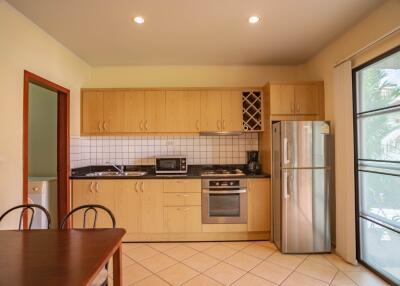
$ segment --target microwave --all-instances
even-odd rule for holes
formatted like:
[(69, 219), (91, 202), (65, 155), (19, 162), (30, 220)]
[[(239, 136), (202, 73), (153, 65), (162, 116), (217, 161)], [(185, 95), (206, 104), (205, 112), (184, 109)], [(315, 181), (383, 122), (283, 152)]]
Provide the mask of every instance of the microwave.
[(186, 174), (187, 172), (187, 161), (186, 157), (156, 157), (155, 173), (158, 174)]

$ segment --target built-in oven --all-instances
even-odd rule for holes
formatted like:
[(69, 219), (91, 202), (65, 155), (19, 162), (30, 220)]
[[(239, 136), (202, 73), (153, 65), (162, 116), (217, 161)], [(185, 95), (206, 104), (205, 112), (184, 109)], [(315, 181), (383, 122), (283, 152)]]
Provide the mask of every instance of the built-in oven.
[(225, 178), (221, 179), (202, 179), (202, 224), (247, 224), (247, 196), (246, 179), (242, 178)]
[(187, 161), (186, 157), (156, 157), (156, 163), (155, 170), (156, 174), (186, 174), (187, 172)]

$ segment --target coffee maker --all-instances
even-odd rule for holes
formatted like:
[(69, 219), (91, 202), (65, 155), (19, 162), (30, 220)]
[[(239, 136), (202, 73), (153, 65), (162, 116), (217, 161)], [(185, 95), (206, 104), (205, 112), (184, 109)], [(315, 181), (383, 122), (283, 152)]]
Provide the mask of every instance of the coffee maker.
[(247, 154), (247, 168), (249, 173), (254, 174), (258, 173), (260, 170), (260, 164), (258, 160), (259, 154), (259, 152), (257, 151), (248, 151)]

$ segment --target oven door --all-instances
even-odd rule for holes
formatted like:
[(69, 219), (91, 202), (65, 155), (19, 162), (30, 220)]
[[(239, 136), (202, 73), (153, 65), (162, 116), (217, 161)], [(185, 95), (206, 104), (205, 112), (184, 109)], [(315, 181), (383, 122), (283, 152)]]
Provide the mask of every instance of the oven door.
[(202, 189), (202, 224), (243, 224), (247, 223), (247, 189)]

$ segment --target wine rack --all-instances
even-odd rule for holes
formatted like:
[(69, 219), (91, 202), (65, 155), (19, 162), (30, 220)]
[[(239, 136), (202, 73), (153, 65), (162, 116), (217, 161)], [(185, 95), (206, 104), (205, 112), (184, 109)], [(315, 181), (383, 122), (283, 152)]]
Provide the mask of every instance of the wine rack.
[(263, 131), (263, 106), (262, 102), (263, 98), (262, 91), (258, 90), (252, 91), (242, 91), (242, 106), (243, 130), (246, 132), (258, 132)]

